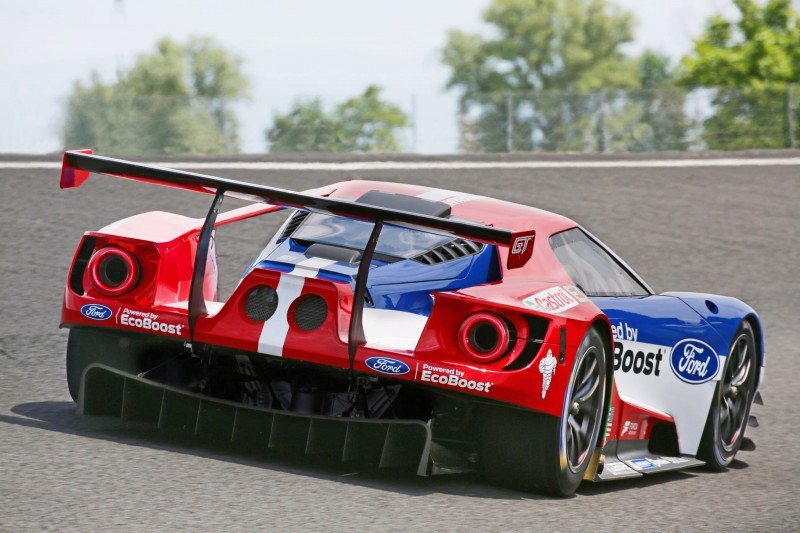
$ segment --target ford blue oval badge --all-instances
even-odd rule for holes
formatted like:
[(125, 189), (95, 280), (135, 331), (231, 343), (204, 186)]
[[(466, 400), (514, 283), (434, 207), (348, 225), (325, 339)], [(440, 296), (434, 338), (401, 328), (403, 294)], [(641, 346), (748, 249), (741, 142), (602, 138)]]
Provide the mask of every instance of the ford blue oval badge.
[(366, 359), (365, 364), (370, 368), (380, 373), (398, 375), (406, 374), (410, 371), (410, 367), (405, 363), (401, 361), (386, 357), (371, 357)]
[(671, 367), (676, 376), (684, 382), (692, 384), (699, 384), (707, 382), (715, 377), (719, 369), (720, 364), (718, 356), (712, 347), (702, 341), (694, 339), (685, 339), (680, 341), (673, 347), (671, 355)]
[(99, 304), (86, 304), (81, 307), (81, 314), (87, 318), (99, 321), (106, 320), (111, 317), (113, 313), (110, 308)]

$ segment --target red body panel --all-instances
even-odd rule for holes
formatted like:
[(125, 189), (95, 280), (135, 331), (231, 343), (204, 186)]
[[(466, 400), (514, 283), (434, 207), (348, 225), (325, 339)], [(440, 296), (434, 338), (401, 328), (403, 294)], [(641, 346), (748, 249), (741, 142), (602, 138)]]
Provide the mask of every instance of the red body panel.
[[(358, 349), (353, 367), (356, 371), (510, 404), (560, 417), (576, 350), (589, 327), (598, 320), (608, 329), (608, 321), (596, 306), (567, 285), (572, 283), (549, 247), (548, 236), (576, 225), (569, 219), (533, 208), (487, 198), (403, 184), (359, 181), (335, 184), (315, 192), (352, 200), (373, 189), (416, 196), (430, 194), (451, 205), (453, 216), (535, 234), (522, 253), (532, 255), (522, 268), (506, 269), (511, 246), (498, 246), (502, 281), (451, 292), (433, 293), (434, 305), (415, 350), (383, 350), (369, 344)], [(188, 340), (187, 301), (201, 220), (156, 211), (126, 219), (84, 237), (95, 239), (95, 249), (112, 244), (132, 251), (141, 262), (141, 283), (130, 293), (114, 300), (95, 293), (85, 279), (85, 294), (78, 294), (67, 284), (61, 324), (116, 328)], [(266, 354), (343, 369), (348, 369), (347, 335), (353, 299), (350, 284), (304, 277), (299, 295), (320, 294), (330, 310), (322, 326), (308, 333), (290, 322), (281, 353)], [(286, 273), (255, 268), (241, 282), (227, 302), (209, 305), (210, 313), (197, 319), (195, 341), (250, 352), (258, 352), (263, 323), (251, 321), (244, 312), (244, 300), (255, 285), (269, 285), (275, 288)], [(460, 325), (472, 312), (492, 311), (512, 324), (518, 336), (505, 356), (486, 365), (472, 361), (460, 348), (456, 338)], [(518, 370), (502, 369), (520, 356), (530, 336), (525, 316), (544, 317), (550, 324), (542, 345), (533, 361)], [(386, 356), (402, 361), (411, 369), (407, 374), (394, 376), (380, 375), (364, 363), (367, 357)], [(219, 215), (218, 225), (276, 210), (273, 206), (257, 205)], [(538, 362), (550, 352), (563, 359), (557, 366), (548, 389), (543, 389), (543, 378)], [(95, 320), (82, 315), (81, 306), (88, 304), (104, 305), (113, 312), (108, 320)], [(213, 300), (217, 273), (212, 263), (206, 274), (206, 299)], [(561, 327), (566, 331), (566, 345), (561, 344)], [(543, 297), (525, 302), (538, 293)]]

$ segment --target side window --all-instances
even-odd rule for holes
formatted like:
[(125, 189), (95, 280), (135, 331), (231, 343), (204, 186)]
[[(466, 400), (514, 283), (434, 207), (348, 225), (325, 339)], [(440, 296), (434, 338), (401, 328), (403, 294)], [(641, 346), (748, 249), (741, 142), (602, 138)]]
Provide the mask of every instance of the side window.
[(575, 284), (579, 286), (588, 296), (640, 296), (649, 294), (648, 290), (644, 287), (599, 245), (590, 238), (579, 228), (575, 228), (553, 235), (550, 239), (550, 244), (558, 259)]

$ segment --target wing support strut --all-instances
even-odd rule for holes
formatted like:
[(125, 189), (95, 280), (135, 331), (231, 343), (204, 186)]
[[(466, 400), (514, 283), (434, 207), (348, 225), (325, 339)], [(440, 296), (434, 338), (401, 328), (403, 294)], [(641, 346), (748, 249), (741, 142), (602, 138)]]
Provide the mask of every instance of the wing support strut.
[(367, 282), (372, 260), (384, 222), (381, 218), (377, 218), (375, 222), (366, 247), (362, 255), (357, 272), (351, 316), (349, 325), (348, 344), (349, 369), (352, 374), (357, 349), (367, 343), (362, 322)]
[(208, 314), (204, 294), (205, 276), (211, 240), (214, 232), (215, 223), (226, 191), (221, 188), (216, 191), (214, 199), (199, 234), (193, 269), (188, 306), (188, 316), (190, 339), (194, 351), (194, 336), (196, 324), (199, 317)]

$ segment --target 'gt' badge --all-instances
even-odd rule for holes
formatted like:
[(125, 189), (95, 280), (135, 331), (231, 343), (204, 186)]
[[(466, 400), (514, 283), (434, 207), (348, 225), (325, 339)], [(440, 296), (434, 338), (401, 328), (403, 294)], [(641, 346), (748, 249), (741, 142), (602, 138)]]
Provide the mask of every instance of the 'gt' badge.
[(534, 243), (535, 231), (532, 230), (527, 232), (515, 233), (509, 251), (507, 263), (507, 268), (512, 269), (519, 268), (525, 265), (532, 256)]

